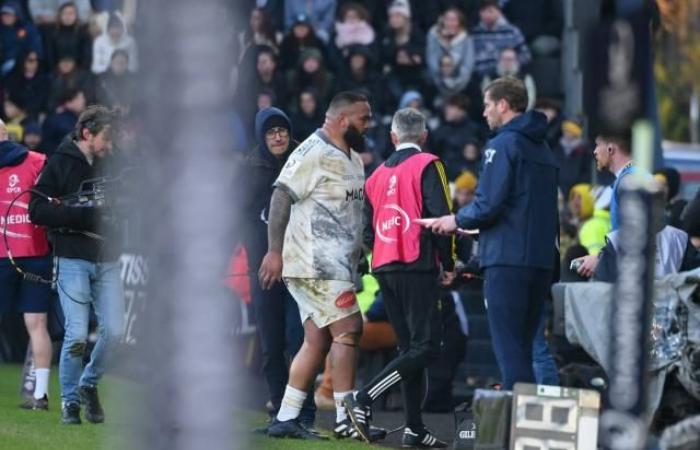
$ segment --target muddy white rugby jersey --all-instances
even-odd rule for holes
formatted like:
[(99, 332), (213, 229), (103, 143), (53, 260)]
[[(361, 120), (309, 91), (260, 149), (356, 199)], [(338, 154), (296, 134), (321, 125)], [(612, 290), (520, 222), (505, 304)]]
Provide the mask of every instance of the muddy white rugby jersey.
[(351, 151), (349, 156), (330, 142), (321, 130), (317, 130), (294, 150), (274, 185), (288, 192), (294, 201), (285, 235), (283, 253), (283, 276), (293, 278), (311, 278), (353, 281), (361, 251), (362, 239), (364, 192), (364, 166), (357, 152)]

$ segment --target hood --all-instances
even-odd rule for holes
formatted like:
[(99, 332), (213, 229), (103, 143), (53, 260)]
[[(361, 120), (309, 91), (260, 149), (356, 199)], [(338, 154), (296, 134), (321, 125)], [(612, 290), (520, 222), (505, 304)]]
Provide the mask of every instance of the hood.
[(405, 92), (401, 98), (399, 104), (399, 108), (404, 108), (408, 106), (412, 101), (419, 100), (423, 104), (423, 98), (421, 94), (417, 91), (413, 90), (408, 90), (410, 91)]
[(73, 134), (71, 133), (65, 137), (55, 151), (54, 154), (62, 154), (67, 155), (83, 160), (87, 162), (85, 155), (81, 152), (77, 145), (73, 140)]
[(101, 36), (102, 36), (109, 41), (111, 41), (108, 31), (111, 24), (117, 24), (122, 30), (122, 35), (118, 41), (112, 44), (116, 46), (124, 45), (127, 41), (131, 40), (131, 36), (124, 20), (119, 14), (112, 13), (108, 19), (107, 23), (105, 25), (102, 29)]
[(15, 166), (21, 163), (25, 159), (28, 154), (28, 150), (23, 146), (12, 141), (7, 140), (0, 142), (0, 167)]
[(521, 114), (513, 119), (500, 129), (499, 129), (497, 134), (507, 131), (513, 131), (523, 135), (532, 141), (539, 143), (545, 141), (547, 126), (547, 120), (545, 115), (537, 111), (531, 110)]
[(283, 111), (274, 107), (270, 107), (262, 110), (257, 113), (255, 119), (255, 137), (263, 157), (266, 159), (275, 160), (275, 157), (270, 152), (265, 142), (263, 127), (266, 121), (271, 118), (276, 116), (282, 118), (286, 123), (289, 129), (290, 135), (290, 142), (291, 144), (292, 126), (291, 121)]
[(297, 68), (301, 69), (305, 61), (312, 58), (318, 60), (320, 64), (318, 65), (320, 66), (319, 71), (321, 71), (324, 67), (324, 62), (323, 55), (319, 49), (315, 47), (308, 47), (302, 51), (297, 62)]
[(354, 44), (347, 47), (347, 54), (346, 61), (348, 61), (348, 68), (349, 66), (349, 62), (351, 57), (355, 55), (360, 55), (364, 56), (367, 62), (367, 71), (371, 70), (374, 67), (375, 63), (374, 55), (370, 47), (366, 45)]
[(5, 2), (0, 9), (0, 13), (5, 12), (11, 13), (15, 15), (17, 19), (17, 23), (20, 24), (24, 21), (24, 19), (21, 6), (17, 1), (11, 0)]

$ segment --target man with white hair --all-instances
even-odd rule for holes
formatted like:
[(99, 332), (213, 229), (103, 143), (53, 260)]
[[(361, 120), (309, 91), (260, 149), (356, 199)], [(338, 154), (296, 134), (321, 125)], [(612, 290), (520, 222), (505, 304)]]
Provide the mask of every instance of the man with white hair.
[(344, 402), (355, 429), (365, 441), (370, 442), (369, 432), (372, 403), (395, 384), (401, 382), (406, 421), (402, 445), (415, 448), (446, 448), (447, 444), (437, 439), (422, 423), (421, 409), (423, 370), (439, 355), (440, 333), (439, 298), (439, 282), (448, 286), (455, 278), (454, 269), (455, 259), (453, 238), (433, 235), (416, 223), (416, 219), (442, 216), (451, 212), (451, 201), (443, 163), (434, 155), (420, 151), (427, 137), (426, 119), (417, 109), (403, 108), (394, 115), (391, 130), (391, 139), (397, 150), (368, 179), (365, 186), (366, 200), (365, 245), (373, 249), (372, 269), (378, 280), (388, 316), (398, 338), (399, 356), (388, 364), (385, 369), (360, 390), (345, 397)]

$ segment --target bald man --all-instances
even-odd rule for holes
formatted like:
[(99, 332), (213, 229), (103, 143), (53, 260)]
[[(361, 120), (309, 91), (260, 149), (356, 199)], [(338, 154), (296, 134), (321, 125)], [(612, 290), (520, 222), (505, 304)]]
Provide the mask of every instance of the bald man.
[(331, 100), (324, 125), (298, 146), (290, 156), (276, 182), (269, 213), (268, 236), (268, 251), (261, 265), (259, 276), (262, 287), (266, 290), (282, 277), (299, 307), (304, 330), (304, 343), (291, 364), (289, 379), (278, 415), (268, 429), (268, 435), (275, 437), (290, 437), (302, 439), (323, 439), (319, 435), (303, 427), (298, 420), (300, 409), (328, 352), (331, 356), (336, 414), (335, 436), (340, 438), (353, 436), (352, 426), (342, 404), (342, 398), (353, 390), (357, 347), (362, 330), (362, 318), (356, 301), (354, 281), (361, 252), (364, 196), (364, 170), (361, 158), (355, 151), (363, 147), (363, 137), (369, 126), (371, 111), (365, 95), (342, 91)]

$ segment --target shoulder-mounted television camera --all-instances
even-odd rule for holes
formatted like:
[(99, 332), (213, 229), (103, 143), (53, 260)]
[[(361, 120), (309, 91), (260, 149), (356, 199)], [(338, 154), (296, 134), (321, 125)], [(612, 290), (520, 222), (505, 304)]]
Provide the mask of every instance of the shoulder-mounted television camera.
[(131, 203), (131, 197), (127, 182), (130, 169), (124, 169), (117, 177), (101, 177), (85, 180), (81, 183), (77, 192), (60, 197), (59, 202), (65, 206), (74, 207), (101, 207), (118, 210)]

